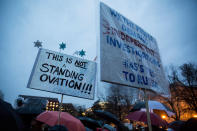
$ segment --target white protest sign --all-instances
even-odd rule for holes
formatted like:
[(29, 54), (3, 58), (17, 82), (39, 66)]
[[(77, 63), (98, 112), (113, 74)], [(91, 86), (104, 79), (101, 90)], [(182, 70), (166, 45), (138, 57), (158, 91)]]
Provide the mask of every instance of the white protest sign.
[(95, 82), (96, 72), (96, 63), (91, 61), (64, 54), (58, 52), (52, 51), (45, 49), (40, 49), (37, 56), (27, 87), (30, 88), (46, 91), (62, 94), (78, 97), (90, 99), (94, 99)]
[(107, 82), (136, 87), (143, 88), (147, 88), (155, 91), (159, 93), (169, 94), (168, 83), (165, 77), (156, 41), (151, 35), (147, 33), (141, 28), (114, 10), (102, 3), (100, 5), (100, 55), (101, 63), (100, 67), (101, 71), (101, 80)]

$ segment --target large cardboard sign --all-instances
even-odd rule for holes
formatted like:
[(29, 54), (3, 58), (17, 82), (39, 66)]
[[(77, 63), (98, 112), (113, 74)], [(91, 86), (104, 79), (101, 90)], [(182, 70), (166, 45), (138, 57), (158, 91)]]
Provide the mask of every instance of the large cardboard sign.
[(101, 3), (100, 6), (100, 52), (101, 66), (100, 64), (101, 72), (101, 80), (103, 81), (125, 85), (134, 87), (147, 88), (155, 91), (159, 93), (168, 93), (168, 82), (166, 81), (158, 49), (156, 40), (151, 35), (147, 33), (141, 28), (116, 11), (105, 5), (105, 4)]
[(63, 94), (73, 96), (90, 99), (94, 99), (95, 82), (96, 72), (96, 63), (91, 61), (64, 54), (58, 52), (52, 51), (45, 49), (41, 49), (39, 50), (29, 81), (27, 88), (31, 88), (46, 91)]

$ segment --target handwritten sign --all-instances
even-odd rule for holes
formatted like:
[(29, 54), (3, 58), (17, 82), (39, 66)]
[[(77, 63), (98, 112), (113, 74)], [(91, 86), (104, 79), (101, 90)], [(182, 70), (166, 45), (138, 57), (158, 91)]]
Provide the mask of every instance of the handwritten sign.
[(45, 49), (40, 49), (37, 56), (29, 81), (28, 86), (26, 87), (30, 88), (46, 91), (63, 94), (73, 96), (90, 99), (94, 99), (95, 80), (96, 72), (96, 63), (94, 62), (83, 59), (68, 55), (56, 52)]
[(168, 93), (168, 83), (165, 77), (158, 49), (156, 40), (151, 35), (147, 33), (141, 28), (113, 9), (102, 3), (100, 5), (100, 51), (101, 67), (100, 65), (101, 71), (101, 80), (103, 81), (125, 85), (134, 87), (147, 88), (155, 91), (162, 94)]

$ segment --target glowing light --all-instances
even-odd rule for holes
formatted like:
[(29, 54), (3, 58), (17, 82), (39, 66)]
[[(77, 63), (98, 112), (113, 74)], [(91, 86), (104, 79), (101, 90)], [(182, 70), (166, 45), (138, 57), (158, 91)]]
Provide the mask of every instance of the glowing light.
[(84, 111), (82, 114), (84, 117), (86, 115)]
[(130, 120), (129, 119), (125, 119), (124, 118), (123, 123), (130, 123)]
[(164, 115), (160, 116), (164, 119), (167, 117)]
[(115, 127), (116, 125), (114, 123), (110, 123), (110, 126)]
[(92, 112), (92, 110), (93, 109), (89, 108), (85, 111), (90, 112)]
[(194, 114), (193, 117), (196, 118), (197, 118), (197, 114)]

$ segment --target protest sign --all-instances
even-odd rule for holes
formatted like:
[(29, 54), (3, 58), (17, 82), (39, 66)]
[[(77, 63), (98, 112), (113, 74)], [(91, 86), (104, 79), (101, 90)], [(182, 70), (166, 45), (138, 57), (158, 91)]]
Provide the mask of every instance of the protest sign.
[(140, 88), (145, 88), (150, 89), (159, 93), (168, 93), (168, 83), (165, 77), (162, 65), (156, 40), (151, 35), (146, 32), (141, 28), (119, 13), (101, 2), (100, 7), (100, 58), (101, 80), (104, 81), (124, 85)]
[(78, 97), (90, 99), (94, 99), (95, 82), (96, 70), (96, 63), (91, 61), (72, 56), (53, 51), (45, 49), (40, 49), (37, 56), (27, 87), (29, 88), (41, 90), (46, 91), (73, 96)]

